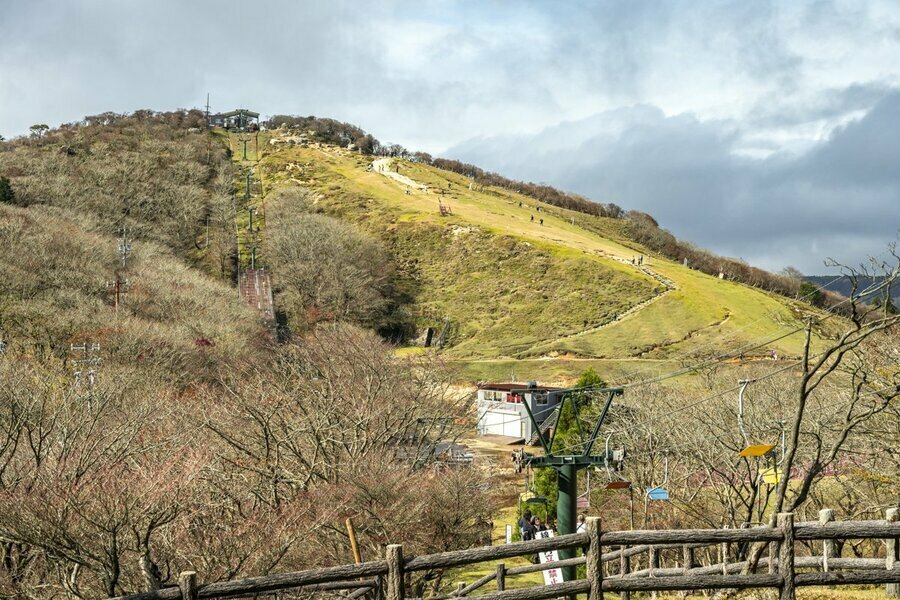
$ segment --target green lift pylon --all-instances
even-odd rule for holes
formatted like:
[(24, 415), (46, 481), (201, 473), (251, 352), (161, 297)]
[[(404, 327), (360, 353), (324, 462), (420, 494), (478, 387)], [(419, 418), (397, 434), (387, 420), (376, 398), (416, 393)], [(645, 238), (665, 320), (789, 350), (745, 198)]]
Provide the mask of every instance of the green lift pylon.
[[(557, 472), (558, 491), (557, 514), (557, 528), (560, 535), (575, 533), (576, 529), (577, 495), (577, 474), (579, 470), (594, 467), (609, 467), (613, 462), (613, 452), (605, 449), (602, 454), (592, 454), (594, 444), (614, 398), (624, 394), (623, 388), (573, 388), (552, 392), (563, 396), (559, 404), (552, 436), (548, 443), (543, 434), (539, 434), (539, 440), (544, 451), (544, 456), (523, 455), (523, 463), (534, 468), (554, 468)], [(607, 394), (606, 402), (594, 425), (593, 431), (587, 440), (581, 440), (585, 447), (580, 454), (553, 454), (553, 444), (566, 401), (571, 403), (579, 434), (581, 430), (575, 393), (586, 393)], [(527, 401), (524, 404), (534, 431), (540, 432), (539, 426)], [(565, 567), (563, 571), (564, 579), (569, 582), (575, 579), (575, 567)], [(560, 550), (560, 559), (574, 558), (574, 550)], [(512, 393), (533, 393), (533, 389), (513, 390)], [(563, 451), (572, 449), (565, 447)]]

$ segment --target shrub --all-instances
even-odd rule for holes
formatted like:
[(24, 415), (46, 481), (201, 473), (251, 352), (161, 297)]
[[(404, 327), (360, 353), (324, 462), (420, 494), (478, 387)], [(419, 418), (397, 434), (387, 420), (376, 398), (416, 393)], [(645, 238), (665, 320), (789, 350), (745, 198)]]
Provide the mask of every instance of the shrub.
[(285, 309), (291, 329), (304, 330), (321, 321), (344, 321), (378, 328), (388, 306), (392, 271), (389, 256), (376, 241), (350, 224), (325, 215), (301, 212), (306, 200), (302, 191), (283, 193), (278, 200), (270, 199), (267, 236), (264, 250), (277, 277), (279, 304)]
[(15, 194), (12, 188), (9, 178), (0, 175), (0, 203), (13, 204), (15, 201)]

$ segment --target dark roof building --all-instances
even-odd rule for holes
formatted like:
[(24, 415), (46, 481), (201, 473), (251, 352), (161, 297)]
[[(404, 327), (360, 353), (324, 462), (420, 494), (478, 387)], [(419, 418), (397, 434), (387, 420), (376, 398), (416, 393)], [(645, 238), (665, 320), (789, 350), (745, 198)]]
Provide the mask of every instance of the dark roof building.
[(209, 125), (215, 127), (221, 127), (231, 130), (239, 130), (244, 131), (258, 128), (259, 118), (259, 113), (241, 108), (226, 112), (210, 115), (209, 120)]

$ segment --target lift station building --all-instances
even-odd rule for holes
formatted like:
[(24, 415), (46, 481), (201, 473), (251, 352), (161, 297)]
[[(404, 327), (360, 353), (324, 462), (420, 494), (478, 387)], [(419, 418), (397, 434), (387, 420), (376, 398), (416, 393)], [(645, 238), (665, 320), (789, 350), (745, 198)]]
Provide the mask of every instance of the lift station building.
[(259, 123), (259, 113), (241, 108), (232, 111), (210, 115), (209, 120), (210, 126), (217, 127), (221, 127), (229, 130), (246, 131), (253, 131), (258, 129)]
[(478, 434), (491, 434), (531, 440), (537, 432), (528, 416), (525, 404), (530, 408), (539, 427), (548, 419), (555, 416), (555, 410), (561, 401), (561, 394), (557, 393), (560, 388), (540, 386), (534, 382), (524, 383), (491, 383), (479, 385), (477, 392), (476, 405), (478, 418), (477, 429)]

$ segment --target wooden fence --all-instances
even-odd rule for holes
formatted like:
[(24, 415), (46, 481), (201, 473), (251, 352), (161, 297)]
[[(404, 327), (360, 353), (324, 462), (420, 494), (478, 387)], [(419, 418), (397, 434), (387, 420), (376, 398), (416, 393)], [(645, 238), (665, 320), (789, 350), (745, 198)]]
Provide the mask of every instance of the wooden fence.
[[(581, 557), (509, 568), (500, 562), (495, 571), (468, 585), (459, 584), (455, 593), (431, 597), (427, 600), (447, 600), (467, 595), (493, 581), (497, 591), (477, 595), (478, 600), (541, 600), (576, 594), (587, 594), (588, 600), (601, 600), (605, 592), (617, 592), (627, 599), (631, 592), (683, 591), (721, 589), (778, 588), (780, 600), (794, 600), (796, 587), (822, 585), (889, 584), (888, 594), (896, 595), (900, 581), (900, 522), (897, 508), (888, 509), (885, 520), (833, 522), (824, 510), (817, 522), (794, 523), (793, 513), (778, 514), (776, 528), (612, 531), (601, 531), (599, 518), (588, 518), (585, 532), (536, 540), (405, 558), (401, 545), (388, 545), (383, 560), (198, 585), (196, 572), (181, 573), (178, 586), (122, 597), (118, 600), (190, 600), (254, 596), (282, 591), (300, 594), (327, 592), (343, 595), (350, 600), (369, 595), (378, 600), (404, 600), (407, 596), (406, 575), (414, 572), (432, 571), (537, 554), (551, 550), (582, 549)], [(554, 568), (585, 565), (586, 578), (562, 583), (506, 590), (506, 577)], [(885, 558), (842, 558), (835, 554), (835, 542), (850, 539), (883, 539), (887, 548)], [(765, 543), (768, 551), (756, 565), (765, 573), (749, 572), (747, 561), (728, 563), (728, 544)], [(695, 549), (712, 546), (721, 549), (723, 560), (718, 564), (695, 566)], [(822, 556), (797, 556), (796, 542), (822, 541)], [(659, 568), (660, 553), (674, 550), (681, 552), (681, 566)], [(631, 558), (646, 553), (648, 568), (630, 571)], [(616, 549), (603, 553), (603, 547)]]

